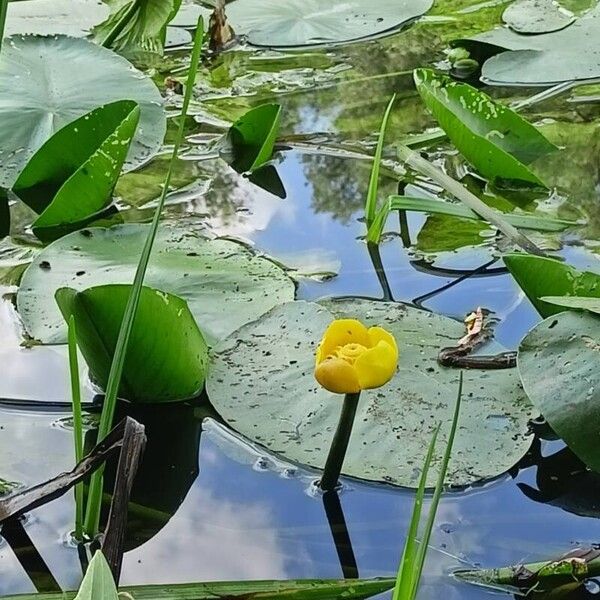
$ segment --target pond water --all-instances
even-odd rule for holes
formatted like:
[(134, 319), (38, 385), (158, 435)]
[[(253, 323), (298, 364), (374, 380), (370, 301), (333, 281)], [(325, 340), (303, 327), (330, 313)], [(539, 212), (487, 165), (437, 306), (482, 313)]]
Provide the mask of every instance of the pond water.
[[(324, 50), (278, 52), (241, 46), (204, 61), (183, 152), (176, 172), (177, 191), (168, 197), (164, 219), (194, 228), (202, 224), (216, 233), (241, 239), (287, 264), (297, 264), (310, 272), (335, 272), (336, 276), (301, 278), (297, 297), (310, 300), (328, 296), (386, 297), (458, 319), (480, 306), (490, 310), (498, 321), (496, 339), (512, 350), (539, 317), (497, 258), (505, 243), (483, 224), (409, 212), (402, 224), (393, 214), (378, 258), (367, 250), (362, 215), (373, 149), (383, 111), (393, 93), (399, 94), (387, 135), (386, 166), (394, 160), (392, 141), (436, 127), (414, 88), (410, 71), (417, 66), (443, 66), (449, 41), (484, 31), (498, 23), (506, 2), (440, 1), (425, 19), (388, 37)], [(133, 492), (122, 578), (122, 584), (167, 583), (220, 580), (367, 577), (395, 575), (414, 497), (412, 491), (346, 479), (339, 506), (327, 506), (309, 490), (316, 474), (287, 463), (229, 431), (206, 399), (173, 407), (119, 407), (120, 414), (130, 414), (146, 425), (149, 446)], [(506, 565), (552, 558), (578, 546), (589, 546), (600, 542), (600, 477), (587, 471), (562, 443), (531, 433), (531, 452), (506, 475), (471, 488), (447, 491), (442, 497), (420, 594), (421, 598), (483, 598), (496, 593), (457, 582), (450, 575), (457, 568)], [(74, 461), (68, 411), (55, 403), (69, 402), (68, 367), (63, 347), (21, 349), (19, 327), (12, 303), (16, 273), (36, 248), (24, 227), (19, 244), (5, 243), (2, 249), (3, 301), (0, 324), (3, 342), (0, 355), (5, 375), (0, 385), (0, 443), (4, 481), (30, 485), (72, 467)], [(600, 184), (600, 106), (574, 90), (534, 104), (521, 113), (567, 150), (536, 165), (553, 190), (520, 203), (555, 210), (562, 216), (587, 216), (587, 226), (565, 234), (535, 234), (535, 241), (579, 266), (597, 270), (597, 251), (600, 234), (597, 212)], [(0, 595), (75, 588), (81, 579), (81, 567), (76, 547), (69, 543), (75, 504), (70, 494), (28, 514), (21, 530), (3, 531), (0, 540)], [(287, 195), (284, 200), (249, 182), (212, 155), (212, 137), (246, 110), (269, 100), (283, 104), (281, 134), (275, 164)], [(142, 175), (125, 175), (117, 187), (123, 220), (148, 221), (168, 162), (163, 154), (143, 167)], [(442, 141), (424, 148), (429, 158), (480, 193), (484, 184), (470, 174), (449, 143)], [(190, 48), (169, 48), (164, 62), (149, 69), (174, 111), (179, 99), (165, 88), (165, 77), (180, 74)], [(539, 88), (486, 88), (487, 92), (508, 102), (531, 97)], [(409, 195), (424, 195), (437, 189), (417, 176), (403, 189)], [(380, 195), (397, 192), (399, 182), (384, 169)], [(93, 401), (93, 390), (88, 383), (85, 399)]]

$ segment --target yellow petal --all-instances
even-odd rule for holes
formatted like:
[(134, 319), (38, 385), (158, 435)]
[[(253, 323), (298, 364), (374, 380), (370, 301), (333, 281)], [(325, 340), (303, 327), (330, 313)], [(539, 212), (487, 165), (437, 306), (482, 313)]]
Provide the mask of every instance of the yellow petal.
[(397, 347), (383, 340), (378, 342), (376, 346), (368, 350), (358, 357), (354, 365), (358, 378), (361, 389), (368, 389), (377, 388), (385, 384), (392, 378), (396, 371), (398, 356)]
[(395, 339), (393, 335), (386, 330), (381, 327), (374, 326), (368, 329), (369, 338), (371, 342), (370, 347), (374, 347), (381, 341), (387, 342), (395, 351), (395, 360), (397, 364), (399, 354), (397, 344)]
[(315, 378), (322, 387), (332, 392), (341, 394), (354, 393), (358, 393), (361, 389), (355, 369), (348, 363), (342, 359), (336, 358), (328, 358), (319, 363), (316, 367), (315, 372)]
[(369, 336), (367, 328), (357, 320), (351, 319), (339, 319), (333, 321), (328, 327), (324, 334), (316, 356), (318, 364), (329, 356), (334, 354), (337, 347), (352, 343), (357, 343), (367, 347), (371, 345), (369, 341)]

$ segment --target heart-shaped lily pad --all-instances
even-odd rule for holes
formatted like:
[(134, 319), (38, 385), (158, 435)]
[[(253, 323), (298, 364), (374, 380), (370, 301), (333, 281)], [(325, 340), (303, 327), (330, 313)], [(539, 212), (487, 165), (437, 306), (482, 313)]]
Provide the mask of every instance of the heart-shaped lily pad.
[(248, 40), (252, 45), (271, 47), (290, 47), (338, 44), (376, 35), (395, 28), (424, 14), (433, 4), (432, 0), (379, 0), (375, 2), (367, 0), (331, 0), (327, 2), (320, 0), (237, 0), (227, 5), (227, 16), (237, 34), (246, 34)]
[[(190, 309), (209, 344), (225, 337), (242, 325), (256, 319), (276, 305), (294, 299), (295, 285), (285, 271), (270, 260), (260, 256), (242, 244), (227, 240), (211, 239), (165, 224), (159, 230), (145, 280), (145, 285), (179, 296), (188, 302)], [(66, 327), (53, 297), (58, 288), (70, 287), (80, 291), (93, 286), (111, 284), (131, 284), (148, 230), (148, 225), (124, 225), (111, 228), (91, 228), (70, 234), (52, 243), (37, 256), (24, 274), (17, 298), (18, 309), (29, 334), (45, 343), (65, 343)]]
[(166, 120), (159, 91), (151, 80), (133, 67), (128, 61), (111, 51), (83, 39), (60, 36), (13, 36), (4, 42), (0, 56), (0, 186), (10, 187), (33, 154), (56, 132), (69, 123), (102, 105), (123, 99), (136, 101), (140, 107), (140, 122), (125, 164), (127, 170), (141, 164), (160, 148), (166, 129)]
[(522, 341), (518, 355), (518, 368), (524, 388), (532, 402), (541, 412), (558, 435), (562, 437), (573, 452), (591, 468), (600, 472), (600, 414), (598, 410), (600, 403), (600, 372), (597, 367), (600, 354), (600, 319), (597, 315), (567, 311), (547, 318), (532, 329)]
[[(400, 349), (400, 370), (388, 386), (362, 393), (349, 450), (344, 465), (344, 474), (358, 478), (416, 487), (433, 430), (439, 421), (443, 423), (438, 451), (428, 482), (434, 485), (457, 396), (459, 370), (439, 367), (436, 357), (440, 349), (454, 344), (464, 333), (462, 324), (454, 320), (400, 304), (355, 299), (320, 303), (292, 302), (276, 307), (260, 319), (241, 328), (215, 349), (206, 385), (211, 402), (229, 425), (252, 440), (292, 461), (317, 468), (322, 468), (340, 414), (342, 397), (321, 389), (313, 377), (315, 349), (326, 327), (334, 318), (354, 316), (369, 325), (381, 325), (393, 333)], [(447, 481), (456, 485), (466, 485), (501, 474), (515, 464), (529, 449), (528, 420), (535, 412), (522, 390), (516, 369), (499, 371), (469, 370), (465, 372), (463, 401), (459, 426)]]

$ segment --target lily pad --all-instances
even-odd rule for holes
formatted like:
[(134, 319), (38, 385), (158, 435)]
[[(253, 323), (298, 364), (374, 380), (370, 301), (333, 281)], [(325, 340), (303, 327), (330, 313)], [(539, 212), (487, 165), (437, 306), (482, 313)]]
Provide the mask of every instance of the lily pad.
[(488, 84), (503, 85), (511, 85), (546, 86), (567, 81), (591, 79), (600, 77), (600, 52), (597, 48), (596, 40), (600, 34), (600, 4), (571, 25), (559, 31), (537, 35), (521, 35), (506, 28), (499, 28), (476, 36), (475, 40), (503, 48), (509, 51), (495, 55), (484, 63), (482, 70), (482, 80)]
[(124, 99), (133, 100), (140, 105), (140, 122), (124, 167), (129, 170), (140, 165), (160, 148), (166, 129), (166, 119), (159, 91), (151, 80), (133, 67), (127, 60), (104, 48), (83, 39), (60, 36), (45, 37), (37, 36), (13, 36), (4, 42), (0, 59), (0, 186), (10, 187), (34, 153), (58, 130), (101, 105)]
[[(225, 337), (242, 325), (256, 319), (276, 305), (294, 299), (295, 285), (285, 271), (266, 258), (259, 256), (244, 245), (229, 240), (211, 239), (165, 224), (159, 230), (145, 280), (145, 285), (179, 296), (188, 302), (190, 308), (209, 345)], [(109, 284), (131, 284), (149, 226), (129, 224), (110, 228), (91, 228), (70, 234), (52, 243), (39, 254), (25, 272), (17, 297), (17, 306), (29, 335), (45, 343), (66, 343), (66, 327), (53, 297), (58, 288), (70, 287), (80, 291), (93, 286)]]
[(107, 17), (109, 11), (107, 6), (100, 0), (21, 0), (9, 2), (7, 14), (5, 35), (24, 34), (57, 35), (62, 34), (77, 37), (87, 36), (92, 28)]
[(375, 2), (368, 0), (333, 0), (325, 3), (320, 0), (236, 0), (227, 6), (227, 16), (237, 35), (245, 34), (250, 43), (257, 46), (276, 47), (291, 47), (339, 44), (377, 35), (396, 28), (419, 17), (429, 10), (433, 4), (433, 0), (379, 0)]
[(532, 402), (540, 410), (556, 433), (560, 436), (577, 456), (595, 471), (600, 471), (600, 441), (598, 435), (600, 428), (600, 416), (598, 410), (600, 402), (600, 372), (597, 367), (600, 354), (600, 318), (593, 314), (568, 311), (548, 318), (533, 328), (522, 341), (518, 355), (518, 368), (524, 388)]
[[(327, 325), (336, 317), (355, 317), (370, 325), (381, 325), (393, 333), (400, 347), (400, 369), (390, 384), (380, 389), (363, 392), (344, 468), (345, 475), (363, 479), (416, 487), (433, 429), (440, 420), (443, 424), (438, 449), (443, 449), (456, 399), (459, 370), (440, 367), (436, 361), (440, 348), (454, 344), (464, 333), (462, 324), (454, 320), (400, 304), (355, 299), (320, 303), (292, 302), (276, 307), (254, 323), (247, 324), (215, 348), (206, 385), (211, 402), (230, 426), (253, 441), (291, 461), (320, 469), (323, 465), (340, 414), (342, 398), (319, 387), (313, 376), (315, 349)], [(466, 370), (460, 423), (447, 481), (460, 486), (498, 476), (516, 463), (529, 449), (528, 421), (535, 412), (521, 388), (515, 369), (499, 371)], [(434, 485), (441, 460), (439, 453), (429, 474), (428, 484)]]
[(554, 0), (517, 0), (508, 6), (504, 12), (502, 17), (505, 23), (514, 31), (525, 34), (537, 34), (553, 32), (563, 29), (576, 21), (576, 18), (571, 12), (564, 9)]

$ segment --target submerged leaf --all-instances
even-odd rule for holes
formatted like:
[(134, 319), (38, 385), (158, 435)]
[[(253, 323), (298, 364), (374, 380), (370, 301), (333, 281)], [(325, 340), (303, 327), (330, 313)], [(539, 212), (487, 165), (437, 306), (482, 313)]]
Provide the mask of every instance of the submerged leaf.
[(547, 317), (562, 311), (562, 309), (554, 304), (544, 301), (542, 297), (553, 296), (567, 296), (600, 297), (600, 275), (592, 272), (578, 270), (558, 260), (547, 258), (515, 253), (504, 256), (504, 262), (519, 285), (542, 317)]
[(13, 187), (14, 193), (40, 215), (33, 223), (34, 234), (40, 229), (75, 224), (106, 207), (111, 202), (111, 194), (119, 176), (136, 129), (140, 113), (138, 105), (132, 101), (124, 100), (102, 106), (70, 123), (53, 135), (34, 155), (19, 176)]
[[(188, 399), (198, 394), (203, 387), (208, 358), (207, 346), (186, 302), (178, 297), (159, 290), (143, 287), (135, 320), (129, 341), (122, 377), (119, 396), (128, 400), (155, 403)], [(131, 285), (103, 285), (78, 292), (71, 288), (61, 288), (56, 293), (56, 300), (66, 322), (74, 315), (76, 324), (78, 345), (88, 365), (92, 379), (105, 389)]]
[[(190, 309), (209, 344), (213, 344), (244, 324), (257, 318), (276, 305), (294, 299), (295, 285), (282, 268), (239, 243), (218, 239), (212, 240), (163, 223), (159, 230), (145, 281), (147, 285), (181, 297), (188, 302)], [(97, 285), (131, 283), (149, 225), (124, 225), (110, 228), (91, 228), (70, 234), (52, 243), (39, 254), (24, 274), (17, 298), (18, 309), (30, 335), (46, 343), (65, 343), (66, 329), (52, 296), (59, 287), (70, 287), (81, 290)]]
[(339, 44), (377, 35), (396, 28), (419, 17), (428, 11), (433, 4), (433, 0), (379, 0), (375, 2), (368, 0), (334, 0), (324, 3), (320, 0), (236, 0), (226, 6), (227, 15), (237, 34), (245, 34), (252, 45), (271, 47), (289, 47)]
[[(60, 36), (45, 37), (33, 36), (13, 36), (3, 45), (0, 57), (0, 186), (11, 187), (33, 154), (58, 130), (101, 105), (124, 99), (133, 100), (140, 105), (140, 123), (125, 164), (125, 169), (131, 169), (141, 164), (160, 148), (166, 129), (166, 120), (159, 91), (150, 79), (132, 67), (129, 62), (112, 52), (86, 40)], [(18, 80), (18, 94), (14, 85)]]
[(506, 106), (493, 100), (489, 96), (467, 84), (454, 82), (449, 78), (428, 69), (417, 69), (414, 73), (416, 86), (428, 108), (462, 155), (483, 175), (492, 180), (514, 180), (536, 185), (544, 185), (537, 176), (526, 166), (535, 160), (557, 149), (532, 125)]
[(518, 354), (518, 367), (523, 387), (531, 400), (544, 416), (552, 428), (584, 463), (600, 473), (600, 441), (598, 435), (600, 420), (598, 409), (600, 401), (600, 371), (597, 367), (600, 354), (600, 318), (595, 314), (568, 311), (551, 316), (534, 327), (525, 337), (521, 343)]
[[(211, 403), (231, 427), (286, 459), (316, 468), (322, 468), (339, 415), (339, 398), (320, 387), (313, 377), (315, 348), (323, 332), (334, 318), (357, 318), (369, 325), (381, 325), (393, 334), (400, 349), (399, 372), (385, 388), (363, 392), (344, 467), (347, 476), (415, 487), (432, 434), (439, 420), (444, 424), (440, 433), (440, 449), (445, 445), (455, 404), (460, 371), (439, 366), (437, 359), (440, 350), (463, 335), (463, 324), (451, 319), (399, 304), (355, 299), (320, 303), (292, 302), (278, 307), (234, 333), (214, 350), (206, 387)], [(465, 374), (460, 430), (448, 475), (448, 483), (464, 485), (499, 475), (515, 464), (528, 450), (530, 443), (526, 424), (534, 411), (520, 388), (516, 369), (497, 371), (470, 369)], [(441, 461), (439, 454), (434, 458), (427, 485), (435, 484)]]

